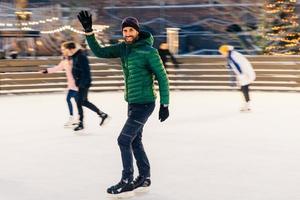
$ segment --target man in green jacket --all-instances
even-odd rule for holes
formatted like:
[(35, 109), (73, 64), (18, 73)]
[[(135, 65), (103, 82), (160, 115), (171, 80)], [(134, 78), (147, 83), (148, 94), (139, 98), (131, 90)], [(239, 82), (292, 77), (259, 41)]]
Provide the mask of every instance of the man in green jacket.
[[(121, 153), (123, 168), (121, 181), (117, 184), (107, 189), (108, 193), (114, 196), (121, 196), (131, 195), (134, 190), (143, 190), (148, 188), (151, 184), (150, 177), (150, 165), (142, 143), (142, 134), (144, 125), (155, 108), (155, 103), (156, 95), (154, 87), (154, 78), (156, 77), (159, 86), (160, 100), (159, 120), (162, 122), (168, 118), (169, 114), (168, 106), (169, 104), (169, 85), (167, 75), (157, 50), (152, 47), (154, 39), (152, 35), (148, 32), (140, 31), (138, 20), (133, 17), (127, 17), (122, 22), (122, 32), (125, 41), (108, 47), (101, 47), (96, 40), (92, 28), (92, 15), (86, 11), (80, 11), (78, 18), (86, 32), (88, 44), (95, 55), (102, 58), (121, 58), (122, 67), (125, 83), (125, 99), (128, 103), (128, 117), (124, 126), (118, 138), (118, 143)], [(132, 152), (136, 161), (139, 173), (136, 179), (133, 180), (133, 159)]]

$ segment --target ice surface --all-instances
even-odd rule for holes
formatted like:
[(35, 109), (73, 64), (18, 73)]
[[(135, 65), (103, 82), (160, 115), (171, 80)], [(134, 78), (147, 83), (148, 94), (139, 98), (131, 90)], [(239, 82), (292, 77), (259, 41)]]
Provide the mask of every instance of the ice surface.
[[(152, 185), (150, 193), (132, 198), (132, 200), (300, 200), (300, 133), (299, 129), (300, 115), (300, 93), (251, 92), (253, 113), (239, 113), (242, 98), (239, 92), (171, 92), (170, 117), (165, 123), (158, 122), (158, 105), (144, 129), (143, 141), (151, 163), (152, 171)], [(105, 191), (107, 187), (119, 181), (121, 170), (120, 155), (116, 140), (126, 118), (127, 105), (124, 101), (122, 92), (90, 93), (90, 100), (113, 117), (106, 127), (98, 127), (99, 119), (95, 114), (85, 109), (85, 133), (75, 134), (69, 129), (62, 128), (68, 116), (64, 93), (46, 94), (0, 96), (0, 161), (0, 200), (101, 200), (106, 199)]]

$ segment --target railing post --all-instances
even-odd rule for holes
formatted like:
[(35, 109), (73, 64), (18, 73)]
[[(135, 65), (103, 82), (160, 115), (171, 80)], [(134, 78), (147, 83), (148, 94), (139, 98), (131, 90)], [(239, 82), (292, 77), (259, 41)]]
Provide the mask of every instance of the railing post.
[(180, 28), (167, 28), (167, 41), (170, 52), (174, 54), (178, 54), (179, 46), (179, 32)]

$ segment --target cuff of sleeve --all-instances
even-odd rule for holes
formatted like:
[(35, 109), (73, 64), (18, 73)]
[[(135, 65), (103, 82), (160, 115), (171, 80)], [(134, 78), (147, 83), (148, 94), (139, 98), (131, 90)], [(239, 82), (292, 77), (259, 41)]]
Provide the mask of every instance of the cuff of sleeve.
[(161, 100), (160, 103), (162, 105), (169, 105), (169, 101), (167, 100)]
[(87, 35), (93, 35), (94, 34), (94, 30), (92, 29), (87, 29), (89, 30), (84, 30), (86, 36)]
[(94, 32), (92, 31), (90, 32), (86, 32), (85, 35), (88, 36), (94, 35)]

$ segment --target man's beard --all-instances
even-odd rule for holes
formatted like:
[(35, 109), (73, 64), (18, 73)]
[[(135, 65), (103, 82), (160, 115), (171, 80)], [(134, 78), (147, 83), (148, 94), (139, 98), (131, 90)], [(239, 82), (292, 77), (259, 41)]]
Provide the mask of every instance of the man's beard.
[[(135, 38), (132, 36), (128, 37), (125, 37), (124, 39), (127, 44), (131, 44), (135, 42), (138, 38), (139, 37), (135, 37)], [(132, 38), (132, 40), (131, 41), (127, 41), (126, 38)]]

